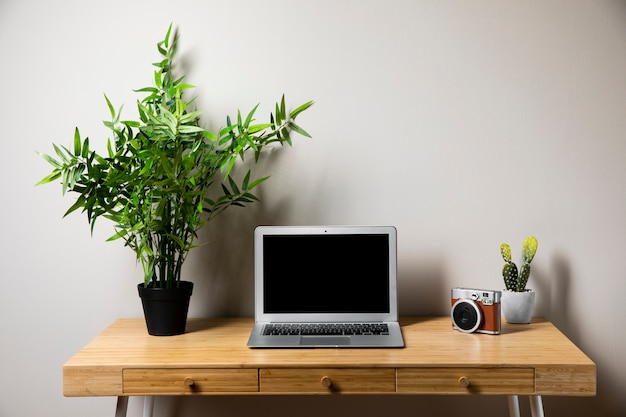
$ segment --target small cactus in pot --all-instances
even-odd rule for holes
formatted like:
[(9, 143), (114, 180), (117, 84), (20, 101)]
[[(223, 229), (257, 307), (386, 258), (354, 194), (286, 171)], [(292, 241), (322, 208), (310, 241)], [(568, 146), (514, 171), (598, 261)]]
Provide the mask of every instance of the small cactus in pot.
[(502, 291), (502, 312), (508, 323), (530, 323), (534, 306), (535, 296), (535, 292), (526, 288), (531, 269), (530, 264), (536, 253), (538, 243), (535, 237), (531, 236), (524, 239), (522, 250), (522, 263), (519, 272), (516, 263), (512, 262), (510, 246), (505, 243), (501, 245), (500, 251), (505, 263), (502, 270), (503, 277), (507, 291)]
[(511, 258), (511, 250), (509, 244), (503, 243), (500, 247), (500, 251), (505, 263), (502, 270), (502, 273), (506, 289), (510, 291), (519, 292), (525, 291), (531, 269), (530, 264), (536, 253), (538, 242), (534, 236), (530, 236), (524, 240), (522, 250), (522, 264), (518, 273), (518, 268)]

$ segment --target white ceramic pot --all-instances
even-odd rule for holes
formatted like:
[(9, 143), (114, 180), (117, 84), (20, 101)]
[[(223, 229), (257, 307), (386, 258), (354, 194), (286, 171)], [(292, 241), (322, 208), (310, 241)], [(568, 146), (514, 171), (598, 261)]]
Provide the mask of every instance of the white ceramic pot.
[(516, 292), (505, 290), (502, 291), (501, 306), (504, 317), (508, 323), (519, 324), (525, 324), (530, 323), (534, 308), (536, 291), (528, 289), (523, 292)]

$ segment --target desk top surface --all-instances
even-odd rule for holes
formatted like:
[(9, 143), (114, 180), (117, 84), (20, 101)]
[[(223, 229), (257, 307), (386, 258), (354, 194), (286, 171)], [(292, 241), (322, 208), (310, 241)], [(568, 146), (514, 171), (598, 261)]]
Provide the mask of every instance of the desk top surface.
[(530, 325), (512, 325), (503, 322), (501, 335), (467, 334), (453, 330), (449, 317), (405, 317), (400, 320), (406, 347), (401, 348), (374, 349), (370, 348), (250, 349), (246, 345), (253, 323), (252, 318), (189, 319), (186, 333), (178, 336), (157, 337), (148, 335), (143, 319), (119, 319), (82, 349), (65, 364), (64, 368), (85, 367), (153, 367), (166, 368), (191, 367), (214, 368), (347, 367), (536, 367), (592, 369), (595, 376), (595, 364), (548, 320), (536, 317)]

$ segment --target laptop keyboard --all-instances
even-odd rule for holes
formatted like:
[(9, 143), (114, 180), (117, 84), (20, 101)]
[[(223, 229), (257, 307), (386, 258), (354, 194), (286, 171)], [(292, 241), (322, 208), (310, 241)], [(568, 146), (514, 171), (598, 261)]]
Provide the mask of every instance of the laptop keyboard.
[(264, 335), (340, 335), (389, 335), (388, 325), (384, 323), (292, 323), (280, 323), (278, 324), (265, 324), (263, 332)]

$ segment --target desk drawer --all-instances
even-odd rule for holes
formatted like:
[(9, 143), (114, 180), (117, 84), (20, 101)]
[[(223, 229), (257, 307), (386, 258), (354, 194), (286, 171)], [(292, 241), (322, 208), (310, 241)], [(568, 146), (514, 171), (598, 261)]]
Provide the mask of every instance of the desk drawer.
[(246, 392), (258, 392), (258, 369), (124, 369), (123, 374), (123, 393), (130, 395), (171, 395), (213, 393)]
[(440, 393), (461, 394), (532, 394), (534, 390), (534, 370), (530, 368), (398, 368), (397, 373), (397, 391), (401, 393), (409, 393), (432, 394)]
[(298, 369), (290, 368), (288, 369), (259, 369), (259, 380), (260, 392), (269, 393), (388, 393), (395, 392), (395, 368), (359, 368), (355, 369), (335, 368), (302, 368)]

